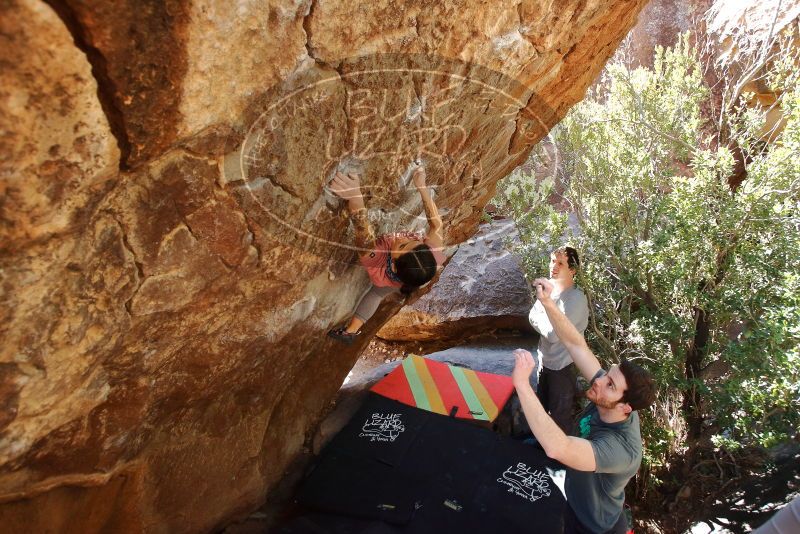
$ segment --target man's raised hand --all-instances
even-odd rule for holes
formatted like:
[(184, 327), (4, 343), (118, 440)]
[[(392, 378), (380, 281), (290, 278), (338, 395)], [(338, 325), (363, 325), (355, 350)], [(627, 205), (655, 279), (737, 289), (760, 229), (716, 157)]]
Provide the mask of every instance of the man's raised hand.
[(548, 279), (544, 278), (536, 278), (533, 283), (536, 291), (536, 296), (538, 300), (542, 301), (545, 299), (550, 299), (552, 291), (554, 287), (552, 283)]
[(513, 353), (515, 357), (515, 366), (512, 373), (512, 381), (515, 386), (525, 384), (529, 384), (530, 377), (536, 366), (536, 363), (532, 355), (529, 351), (522, 349), (516, 349)]
[(360, 175), (352, 173), (346, 175), (337, 171), (329, 186), (332, 193), (345, 200), (356, 198), (361, 196), (360, 183)]

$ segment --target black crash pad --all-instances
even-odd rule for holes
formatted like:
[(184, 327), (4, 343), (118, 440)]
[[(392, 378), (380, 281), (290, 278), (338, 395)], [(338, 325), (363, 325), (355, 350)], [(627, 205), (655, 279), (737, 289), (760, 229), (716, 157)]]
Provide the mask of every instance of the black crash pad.
[(414, 408), (371, 393), (363, 407), (322, 452), (315, 467), (302, 484), (298, 496), (299, 504), (316, 513), (296, 519), (294, 530), (281, 530), (287, 534), (297, 532), (325, 532), (333, 534), (343, 531), (375, 533), (505, 532), (560, 532), (565, 498), (548, 474), (548, 469), (561, 469), (560, 465), (548, 459), (540, 449), (496, 434), (489, 430), (463, 421)]

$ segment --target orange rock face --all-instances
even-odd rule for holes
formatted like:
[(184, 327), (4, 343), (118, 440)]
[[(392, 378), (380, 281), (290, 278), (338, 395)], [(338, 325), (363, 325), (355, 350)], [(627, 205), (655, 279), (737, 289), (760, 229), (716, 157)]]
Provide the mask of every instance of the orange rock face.
[[(446, 240), (453, 245), (471, 236), (497, 181), (526, 158), (531, 148), (582, 95), (633, 23), (645, 0), (474, 3), (443, 1), (421, 9), (415, 2), (295, 2), (264, 0), (234, 6), (221, 0), (190, 1), (11, 0), (0, 5), (0, 192), (0, 333), (0, 519), (8, 531), (205, 532), (259, 506), (295, 456), (365, 344), (344, 348), (325, 337), (326, 330), (348, 317), (368, 280), (355, 264), (352, 229), (341, 204), (325, 187), (335, 169), (361, 171), (371, 219), (379, 232), (425, 227), (420, 201), (407, 179), (410, 162), (422, 158), (446, 225)], [(369, 335), (400, 306), (390, 301), (369, 325)]]

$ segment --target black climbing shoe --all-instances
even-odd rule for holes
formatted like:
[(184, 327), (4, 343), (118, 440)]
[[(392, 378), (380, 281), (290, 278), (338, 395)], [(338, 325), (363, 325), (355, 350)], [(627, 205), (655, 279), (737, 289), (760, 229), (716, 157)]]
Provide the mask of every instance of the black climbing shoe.
[(327, 334), (330, 337), (347, 345), (350, 345), (355, 342), (356, 338), (360, 335), (360, 331), (353, 333), (348, 333), (345, 326), (341, 326), (330, 330)]

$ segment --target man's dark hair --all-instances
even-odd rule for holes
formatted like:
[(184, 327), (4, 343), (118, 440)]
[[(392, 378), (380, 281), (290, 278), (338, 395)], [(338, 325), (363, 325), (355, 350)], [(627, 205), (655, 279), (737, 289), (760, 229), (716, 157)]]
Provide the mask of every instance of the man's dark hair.
[(403, 284), (401, 292), (405, 294), (409, 294), (415, 289), (423, 285), (432, 279), (436, 273), (437, 267), (436, 260), (429, 246), (424, 244), (417, 246), (412, 250), (402, 255), (395, 260), (396, 274)]
[(656, 385), (650, 373), (640, 366), (628, 360), (623, 360), (619, 366), (619, 368), (626, 380), (627, 387), (620, 401), (629, 404), (633, 410), (638, 410), (646, 408), (652, 404), (655, 400), (656, 394)]
[(578, 270), (580, 265), (580, 261), (578, 253), (576, 249), (572, 247), (566, 246), (557, 249), (552, 253), (562, 253), (566, 255), (567, 259), (568, 267), (576, 271)]

